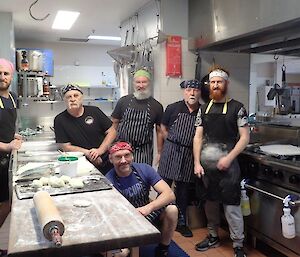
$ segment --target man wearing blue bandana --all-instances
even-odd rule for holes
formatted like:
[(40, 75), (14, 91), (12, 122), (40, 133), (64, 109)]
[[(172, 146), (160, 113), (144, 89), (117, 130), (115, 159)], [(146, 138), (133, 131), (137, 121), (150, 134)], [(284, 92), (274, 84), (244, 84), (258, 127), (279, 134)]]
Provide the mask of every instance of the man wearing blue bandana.
[(107, 150), (115, 138), (116, 132), (110, 119), (96, 106), (87, 106), (83, 105), (83, 93), (80, 87), (69, 84), (62, 88), (62, 92), (67, 109), (56, 116), (54, 120), (54, 125), (56, 141), (60, 146), (63, 151), (78, 151), (83, 153), (90, 162), (104, 174), (112, 168), (111, 162), (109, 162)]
[(246, 257), (243, 247), (244, 231), (243, 218), (240, 205), (240, 170), (238, 162), (236, 158), (245, 148), (249, 141), (249, 134), (247, 114), (243, 104), (226, 96), (229, 82), (229, 73), (224, 69), (220, 67), (216, 67), (209, 73), (210, 98), (210, 102), (202, 105), (198, 112), (197, 119), (195, 124), (196, 128), (193, 147), (194, 157), (194, 173), (202, 180), (205, 187), (205, 211), (207, 219), (208, 236), (202, 241), (196, 244), (196, 250), (203, 251), (219, 246), (220, 242), (218, 235), (218, 229), (220, 222), (220, 204), (223, 205), (225, 216), (229, 226), (230, 236), (233, 242), (234, 253), (234, 257)]
[(182, 82), (180, 85), (183, 91), (184, 100), (179, 101), (168, 105), (164, 114), (161, 127), (164, 137), (164, 142), (159, 165), (158, 172), (165, 181), (170, 185), (175, 181), (175, 187), (176, 203), (180, 212), (176, 230), (186, 237), (192, 237), (193, 235), (186, 223), (186, 212), (189, 201), (189, 195), (191, 184), (194, 180), (194, 176), (193, 172), (194, 168), (193, 151), (193, 139), (195, 131), (195, 120), (200, 106), (199, 101), (201, 96), (200, 83), (196, 80), (188, 80)]

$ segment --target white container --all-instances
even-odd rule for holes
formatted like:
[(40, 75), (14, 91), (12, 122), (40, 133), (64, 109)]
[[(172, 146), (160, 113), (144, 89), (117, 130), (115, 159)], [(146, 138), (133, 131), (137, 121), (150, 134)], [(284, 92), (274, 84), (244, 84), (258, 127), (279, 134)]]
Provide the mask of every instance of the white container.
[(60, 175), (65, 175), (71, 177), (75, 177), (77, 176), (78, 166), (78, 157), (72, 156), (62, 156), (58, 158)]
[(294, 218), (291, 214), (291, 210), (292, 209), (284, 207), (286, 208), (283, 208), (283, 212), (284, 212), (283, 216), (281, 218), (282, 230), (282, 234), (285, 238), (290, 239), (294, 238), (296, 236), (295, 227), (295, 223)]

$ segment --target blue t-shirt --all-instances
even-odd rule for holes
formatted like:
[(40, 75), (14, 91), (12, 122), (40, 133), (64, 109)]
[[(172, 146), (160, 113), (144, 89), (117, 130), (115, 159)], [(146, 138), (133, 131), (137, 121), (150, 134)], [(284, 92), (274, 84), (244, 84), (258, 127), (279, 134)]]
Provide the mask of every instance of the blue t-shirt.
[[(129, 200), (139, 196), (143, 194), (144, 189), (140, 182), (136, 176), (132, 171), (129, 176), (125, 177), (117, 177), (115, 169), (113, 167), (106, 175), (106, 176), (117, 190), (127, 199)], [(132, 163), (133, 166), (141, 178), (144, 183), (144, 188), (145, 186), (149, 193), (150, 186), (153, 186), (162, 179), (158, 173), (150, 165), (143, 163)], [(134, 203), (131, 204), (135, 205)]]

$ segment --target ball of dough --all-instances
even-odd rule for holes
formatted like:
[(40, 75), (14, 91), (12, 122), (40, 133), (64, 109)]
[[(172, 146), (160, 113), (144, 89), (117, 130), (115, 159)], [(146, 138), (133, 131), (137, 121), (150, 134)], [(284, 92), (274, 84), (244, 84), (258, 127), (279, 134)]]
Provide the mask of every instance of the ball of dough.
[(57, 188), (64, 187), (65, 185), (64, 181), (61, 179), (55, 176), (51, 176), (53, 177), (50, 177), (49, 181), (49, 185), (52, 187)]
[(83, 183), (82, 179), (78, 178), (72, 178), (69, 183), (72, 188), (80, 189), (84, 187), (84, 183)]
[(43, 185), (44, 186), (48, 185), (49, 183), (49, 178), (47, 177), (42, 177), (39, 179)]
[(31, 186), (34, 188), (40, 188), (44, 185), (43, 184), (40, 180), (36, 179), (34, 181), (33, 179)]
[(63, 175), (59, 178), (64, 181), (65, 184), (68, 184), (70, 181), (71, 179), (72, 178), (66, 175)]

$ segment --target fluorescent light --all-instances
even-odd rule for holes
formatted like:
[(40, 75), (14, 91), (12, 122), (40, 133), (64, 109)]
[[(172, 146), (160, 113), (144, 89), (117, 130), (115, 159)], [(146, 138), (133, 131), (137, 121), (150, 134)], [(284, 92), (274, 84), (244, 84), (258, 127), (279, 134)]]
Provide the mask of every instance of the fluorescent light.
[(62, 12), (61, 10), (57, 12), (55, 19), (52, 26), (52, 29), (69, 30), (72, 26), (78, 17), (80, 13), (79, 12), (63, 11)]
[(88, 39), (103, 40), (110, 40), (117, 41), (121, 41), (121, 37), (105, 36), (90, 35), (89, 34)]

